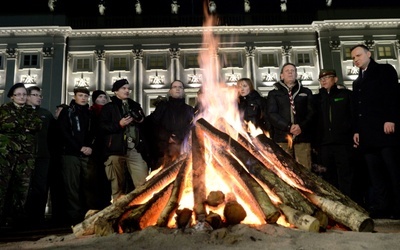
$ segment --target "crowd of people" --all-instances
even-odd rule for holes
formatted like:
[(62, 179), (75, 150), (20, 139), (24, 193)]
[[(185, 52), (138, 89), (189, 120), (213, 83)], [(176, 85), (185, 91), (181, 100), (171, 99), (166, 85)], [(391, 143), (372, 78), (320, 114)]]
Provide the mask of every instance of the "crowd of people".
[[(171, 83), (167, 98), (158, 98), (154, 111), (146, 117), (140, 104), (130, 98), (130, 84), (125, 78), (113, 83), (111, 99), (102, 89), (91, 92), (86, 88), (74, 88), (74, 99), (68, 104), (59, 104), (54, 115), (40, 106), (42, 98), (41, 88), (27, 87), (22, 83), (13, 84), (7, 95), (11, 101), (0, 106), (0, 226), (39, 226), (44, 223), (46, 204), (52, 204), (52, 222), (73, 225), (82, 221), (89, 210), (100, 210), (144, 183), (150, 171), (173, 161), (183, 152), (196, 114), (202, 109), (198, 106), (193, 107), (185, 103), (184, 82), (176, 80)], [(237, 81), (238, 109), (243, 120), (243, 127), (251, 123), (268, 133), (273, 140), (304, 167), (312, 171), (366, 208), (372, 218), (389, 218), (400, 219), (400, 169), (398, 157), (400, 143), (397, 128), (400, 118), (399, 102), (395, 96), (399, 88), (397, 72), (392, 66), (376, 63), (371, 57), (371, 53), (365, 45), (357, 45), (350, 50), (354, 63), (360, 70), (359, 76), (353, 83), (352, 91), (342, 87), (335, 69), (322, 69), (319, 74), (320, 90), (316, 95), (298, 80), (296, 64), (286, 62), (281, 68), (280, 79), (265, 99), (257, 92), (251, 79), (243, 77)], [(92, 105), (88, 105), (91, 97)]]

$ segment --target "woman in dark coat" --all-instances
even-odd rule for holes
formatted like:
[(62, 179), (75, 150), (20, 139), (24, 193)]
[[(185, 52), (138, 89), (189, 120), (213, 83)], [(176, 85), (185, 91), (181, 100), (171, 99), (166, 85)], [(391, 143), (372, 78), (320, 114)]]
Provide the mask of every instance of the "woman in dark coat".
[(257, 127), (261, 128), (264, 132), (269, 131), (269, 124), (267, 119), (266, 112), (267, 106), (266, 99), (259, 94), (254, 88), (253, 82), (248, 78), (242, 78), (238, 80), (237, 85), (239, 93), (239, 109), (242, 115), (243, 115), (243, 119), (246, 123), (251, 122)]

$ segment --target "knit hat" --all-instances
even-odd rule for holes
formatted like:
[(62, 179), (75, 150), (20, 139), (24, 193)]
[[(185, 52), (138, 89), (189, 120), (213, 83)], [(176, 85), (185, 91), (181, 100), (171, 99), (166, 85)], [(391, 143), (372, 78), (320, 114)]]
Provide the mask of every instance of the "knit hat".
[(10, 89), (7, 95), (8, 98), (11, 98), (13, 96), (14, 92), (17, 88), (25, 88), (25, 87), (24, 83), (17, 83), (13, 85)]
[(74, 94), (79, 93), (77, 92), (88, 94), (86, 95), (90, 95), (90, 91), (86, 88), (84, 87), (78, 87), (74, 89)]
[(95, 102), (98, 97), (98, 96), (103, 95), (107, 96), (107, 95), (104, 91), (100, 90), (95, 90), (94, 92), (93, 90), (92, 97), (92, 102), (95, 103)]
[(323, 69), (320, 71), (319, 78), (319, 79), (325, 76), (336, 76), (336, 71), (333, 69)]
[(118, 81), (114, 82), (112, 89), (113, 92), (117, 91), (123, 86), (126, 84), (130, 84), (129, 83), (126, 79), (119, 79), (121, 80), (116, 80)]

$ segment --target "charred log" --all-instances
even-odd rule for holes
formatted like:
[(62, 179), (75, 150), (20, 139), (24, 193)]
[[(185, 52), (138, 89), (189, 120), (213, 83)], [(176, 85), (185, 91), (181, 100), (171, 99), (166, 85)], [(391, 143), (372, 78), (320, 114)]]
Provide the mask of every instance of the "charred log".
[(193, 160), (192, 165), (193, 189), (194, 203), (194, 208), (193, 208), (196, 218), (196, 220), (200, 221), (204, 221), (206, 216), (205, 202), (206, 200), (205, 172), (206, 166), (205, 158), (204, 137), (198, 131), (197, 127), (192, 128), (192, 156)]
[(283, 204), (282, 203), (279, 207), (285, 216), (288, 222), (296, 227), (296, 228), (301, 229), (305, 231), (315, 232), (319, 232), (320, 226), (319, 220), (316, 218), (297, 210)]
[(157, 226), (164, 227), (166, 227), (173, 216), (173, 215), (179, 206), (179, 202), (182, 196), (182, 193), (184, 189), (185, 185), (185, 178), (187, 177), (189, 170), (190, 162), (191, 162), (188, 157), (183, 163), (181, 170), (178, 174), (176, 179), (174, 182), (174, 184), (172, 192), (168, 202), (162, 212), (157, 221)]
[(219, 153), (216, 149), (214, 154), (217, 159), (225, 168), (229, 168), (229, 173), (236, 177), (236, 181), (240, 183), (243, 188), (248, 191), (255, 200), (254, 204), (258, 204), (260, 208), (264, 215), (264, 218), (267, 223), (276, 223), (280, 215), (278, 210), (271, 201), (268, 195), (265, 191), (260, 185), (240, 164), (229, 154), (221, 150)]
[(73, 227), (73, 233), (78, 237), (80, 236), (94, 234), (96, 221), (100, 218), (102, 218), (101, 223), (107, 222), (112, 225), (120, 218), (122, 214), (134, 204), (139, 204), (139, 202), (144, 202), (143, 199), (150, 194), (157, 192), (167, 185), (171, 182), (171, 180), (175, 179), (181, 167), (182, 162), (186, 159), (187, 155), (183, 154), (170, 165), (165, 167), (152, 178), (144, 183), (143, 185), (138, 187), (130, 193), (122, 197), (106, 208), (94, 215), (85, 220), (81, 223)]
[[(246, 139), (241, 139), (242, 143), (240, 144), (225, 133), (222, 132), (213, 127), (213, 126), (203, 119), (199, 119), (196, 126), (200, 126), (205, 133), (213, 140), (214, 144), (218, 144), (218, 147), (228, 149), (242, 162), (250, 173), (263, 183), (268, 186), (270, 190), (274, 192), (280, 199), (282, 203), (294, 208), (307, 214), (313, 214), (316, 209), (314, 205), (309, 202), (298, 190), (292, 187), (274, 173), (268, 168), (251, 153), (252, 151), (256, 152), (256, 150), (252, 149), (249, 143), (245, 143)], [(246, 144), (246, 147), (242, 146)]]
[(172, 192), (173, 187), (173, 183), (171, 183), (159, 192), (153, 195), (153, 196), (149, 201), (144, 204), (127, 211), (121, 218), (119, 222), (120, 233), (129, 233), (138, 230), (142, 229), (149, 226), (155, 225), (158, 218), (161, 212), (166, 205)]
[(365, 213), (363, 213), (352, 207), (350, 207), (338, 201), (330, 200), (324, 197), (319, 196), (314, 194), (306, 194), (311, 201), (319, 207), (331, 218), (337, 222), (342, 224), (354, 231), (361, 232), (372, 232), (374, 228), (374, 223), (372, 219)]

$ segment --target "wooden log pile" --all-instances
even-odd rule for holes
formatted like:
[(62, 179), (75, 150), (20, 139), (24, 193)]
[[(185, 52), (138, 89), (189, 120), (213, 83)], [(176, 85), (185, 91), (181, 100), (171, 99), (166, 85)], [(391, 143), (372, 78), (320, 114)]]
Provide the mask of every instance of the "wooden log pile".
[[(264, 135), (259, 135), (249, 140), (239, 135), (237, 140), (213, 126), (203, 119), (199, 119), (191, 133), (192, 138), (191, 153), (183, 154), (171, 164), (165, 167), (142, 185), (103, 210), (86, 219), (81, 223), (73, 227), (73, 231), (76, 236), (92, 234), (107, 235), (116, 232), (130, 232), (154, 225), (164, 227), (168, 226), (175, 215), (176, 227), (184, 229), (192, 226), (192, 222), (205, 225), (207, 229), (215, 229), (227, 225), (240, 223), (247, 215), (242, 205), (236, 198), (240, 197), (242, 203), (251, 204), (251, 212), (266, 223), (274, 224), (282, 214), (291, 225), (302, 230), (317, 232), (327, 226), (328, 218), (354, 231), (371, 232), (374, 228), (373, 220), (369, 217), (366, 211), (348, 197), (344, 195), (334, 187), (299, 164), (281, 148)], [(207, 164), (212, 164), (213, 168), (229, 183), (234, 195), (215, 190), (207, 194), (206, 178), (206, 170)], [(182, 195), (189, 183), (193, 191), (193, 208), (179, 209)], [(208, 209), (223, 206), (223, 214), (218, 214)], [(211, 158), (208, 162), (205, 157), (206, 150), (211, 150)], [(209, 141), (211, 146), (205, 147), (205, 137)]]

